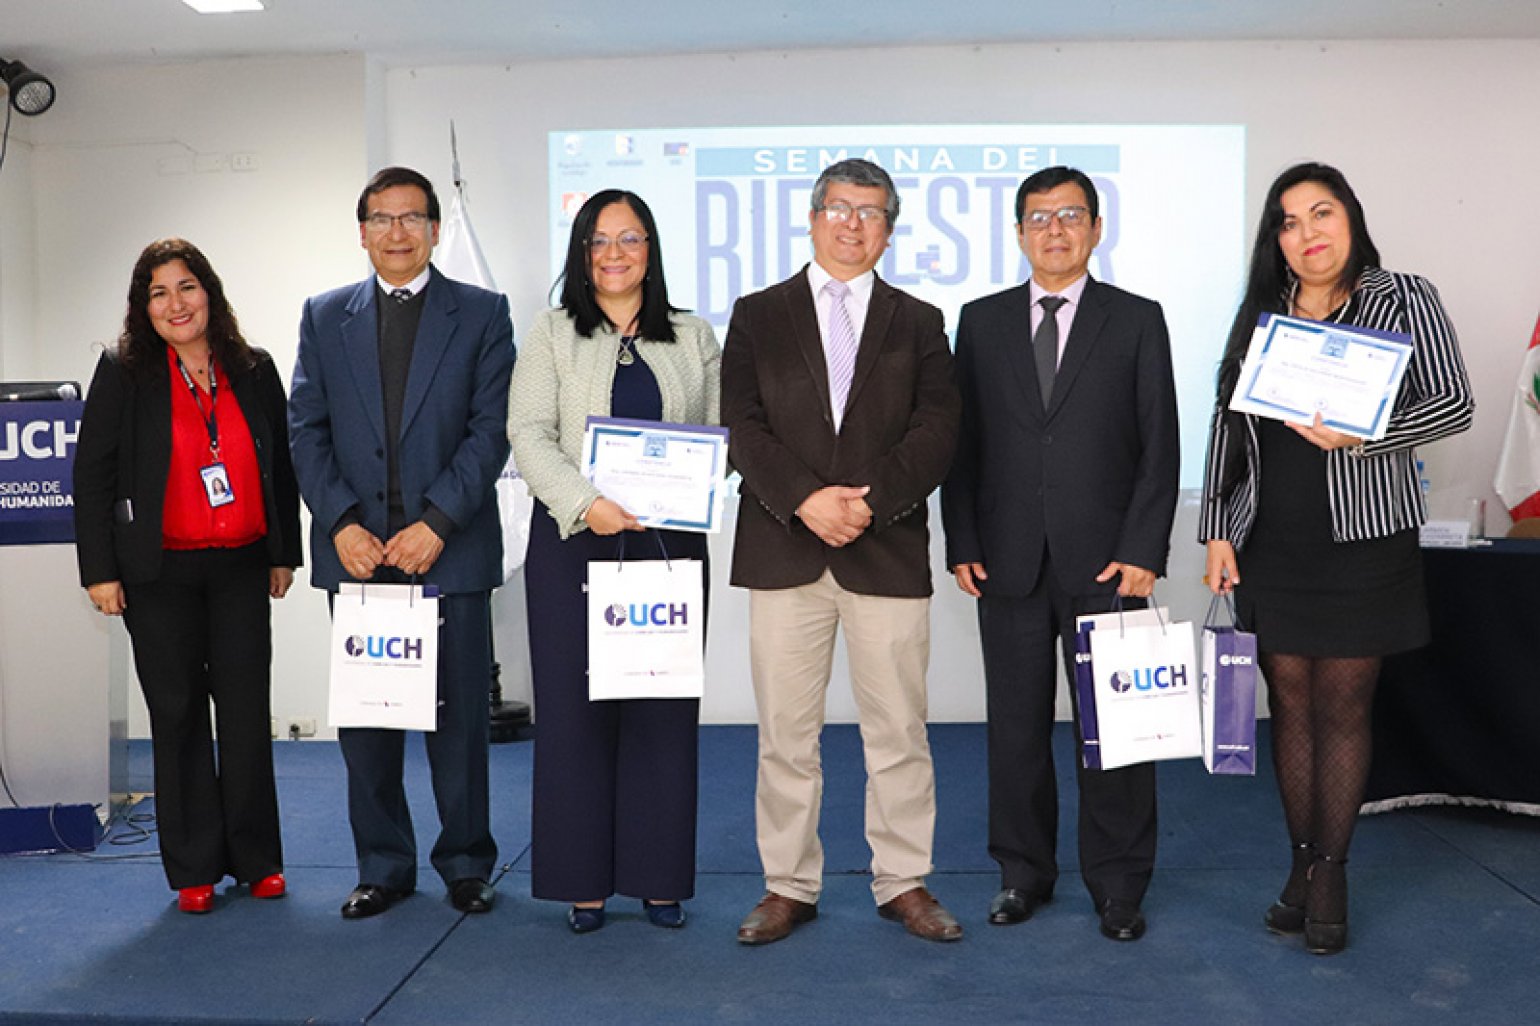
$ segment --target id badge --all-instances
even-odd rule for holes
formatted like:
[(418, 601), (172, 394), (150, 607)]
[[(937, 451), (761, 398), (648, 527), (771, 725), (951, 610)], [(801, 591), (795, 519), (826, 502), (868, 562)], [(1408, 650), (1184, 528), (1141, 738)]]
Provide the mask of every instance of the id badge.
[(223, 463), (214, 463), (199, 470), (210, 506), (215, 508), (234, 502), (234, 497), (227, 470)]

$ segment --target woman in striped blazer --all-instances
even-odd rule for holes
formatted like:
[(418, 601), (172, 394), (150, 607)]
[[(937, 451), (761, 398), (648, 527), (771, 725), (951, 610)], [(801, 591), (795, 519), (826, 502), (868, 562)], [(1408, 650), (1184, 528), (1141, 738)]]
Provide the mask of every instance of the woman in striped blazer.
[[(1256, 632), (1271, 712), (1275, 769), (1292, 847), (1292, 872), (1264, 921), (1276, 933), (1304, 933), (1308, 950), (1328, 955), (1345, 947), (1347, 934), (1346, 856), (1370, 765), (1372, 698), (1383, 656), (1425, 645), (1429, 636), (1416, 529), (1426, 517), (1413, 447), (1467, 429), (1475, 408), (1453, 328), (1431, 283), (1419, 277), (1383, 270), (1357, 198), (1339, 170), (1309, 162), (1287, 169), (1268, 190), (1246, 287), (1222, 360), (1207, 459), (1199, 540), (1207, 543), (1207, 583), (1216, 594), (1234, 590), (1242, 621)], [(1415, 348), (1383, 438), (1369, 442), (1316, 423), (1305, 427), (1228, 411), (1254, 327), (1266, 312), (1410, 334)]]

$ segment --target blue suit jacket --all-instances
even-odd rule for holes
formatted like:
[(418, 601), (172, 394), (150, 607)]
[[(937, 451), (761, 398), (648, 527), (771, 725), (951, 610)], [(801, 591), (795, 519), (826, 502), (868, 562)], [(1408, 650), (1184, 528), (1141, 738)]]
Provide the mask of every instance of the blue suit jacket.
[[(509, 384), (514, 358), (509, 304), (502, 295), (446, 278), (433, 268), (410, 364), (397, 449), (403, 501), (409, 522), (420, 519), (429, 503), (454, 522), (442, 553), (424, 580), (447, 593), (486, 591), (502, 583), (501, 533), (493, 486), (510, 452), (505, 428)], [(352, 578), (341, 566), (330, 536), (345, 513), (354, 509), (363, 527), (388, 541), (384, 409), (379, 358), (375, 276), (312, 298), (305, 303), (289, 405), (290, 442), (301, 493), (311, 513), (312, 585), (331, 591)]]

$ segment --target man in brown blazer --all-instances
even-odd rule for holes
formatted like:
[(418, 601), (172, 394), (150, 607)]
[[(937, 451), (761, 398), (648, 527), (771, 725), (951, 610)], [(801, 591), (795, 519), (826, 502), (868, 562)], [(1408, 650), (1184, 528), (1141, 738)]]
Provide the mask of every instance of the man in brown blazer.
[(878, 913), (928, 940), (956, 940), (962, 928), (927, 891), (935, 819), (934, 778), (925, 725), (930, 583), (926, 498), (944, 479), (956, 444), (961, 407), (941, 311), (887, 285), (873, 273), (899, 217), (899, 198), (885, 170), (856, 158), (828, 166), (815, 183), (809, 216), (814, 262), (791, 279), (737, 301), (723, 356), (723, 421), (731, 430), (731, 460), (743, 477), (731, 583), (751, 589), (751, 665), (759, 719), (759, 768), (756, 794), (757, 836), (768, 892), (741, 925), (737, 938), (746, 945), (774, 942), (815, 917), (822, 881), (822, 853), (817, 834), (822, 785), (819, 745), (837, 626), (843, 625), (868, 770), (866, 829)]

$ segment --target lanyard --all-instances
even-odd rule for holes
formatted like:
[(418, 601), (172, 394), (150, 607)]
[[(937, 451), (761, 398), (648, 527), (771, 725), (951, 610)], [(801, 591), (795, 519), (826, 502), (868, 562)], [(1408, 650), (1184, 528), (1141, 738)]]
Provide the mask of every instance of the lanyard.
[(211, 453), (216, 460), (219, 458), (218, 427), (215, 412), (215, 405), (217, 401), (217, 377), (214, 361), (209, 359), (209, 409), (205, 412), (199, 390), (187, 370), (178, 353), (176, 357), (177, 367), (192, 396), (194, 402), (209, 434)]

